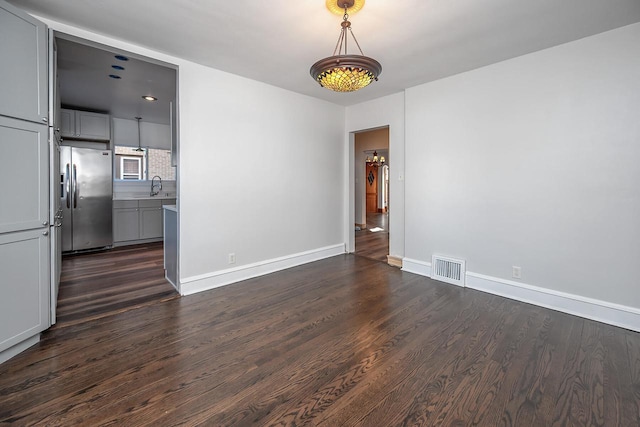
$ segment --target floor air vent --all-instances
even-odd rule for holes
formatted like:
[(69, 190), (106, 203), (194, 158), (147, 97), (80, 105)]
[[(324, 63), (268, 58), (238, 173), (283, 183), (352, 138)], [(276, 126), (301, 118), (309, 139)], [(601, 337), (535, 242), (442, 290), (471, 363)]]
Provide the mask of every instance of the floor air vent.
[(431, 278), (441, 281), (461, 286), (465, 286), (465, 261), (434, 255), (432, 257), (432, 271)]

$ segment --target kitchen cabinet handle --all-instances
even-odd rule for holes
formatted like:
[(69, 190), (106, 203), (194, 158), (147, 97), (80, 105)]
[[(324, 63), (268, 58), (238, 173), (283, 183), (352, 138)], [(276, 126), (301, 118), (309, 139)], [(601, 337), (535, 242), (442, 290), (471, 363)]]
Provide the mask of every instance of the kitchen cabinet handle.
[(48, 234), (48, 231), (45, 231), (43, 232), (42, 233), (43, 236), (48, 236), (49, 232)]

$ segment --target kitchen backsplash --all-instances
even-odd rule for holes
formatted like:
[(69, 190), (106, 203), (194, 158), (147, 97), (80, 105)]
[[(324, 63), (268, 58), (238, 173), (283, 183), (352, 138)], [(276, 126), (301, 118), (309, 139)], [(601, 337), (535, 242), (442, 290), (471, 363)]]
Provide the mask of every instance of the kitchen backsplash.
[[(135, 197), (142, 197), (149, 196), (151, 191), (151, 181), (114, 181), (113, 188), (113, 199)], [(164, 198), (176, 198), (176, 181), (166, 181), (162, 180), (162, 189), (157, 196)]]

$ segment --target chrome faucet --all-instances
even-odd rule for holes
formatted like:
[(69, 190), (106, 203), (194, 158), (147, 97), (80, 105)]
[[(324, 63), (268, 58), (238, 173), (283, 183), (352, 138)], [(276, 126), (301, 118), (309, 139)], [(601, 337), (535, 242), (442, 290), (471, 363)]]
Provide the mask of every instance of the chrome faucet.
[[(152, 178), (151, 185), (151, 189), (150, 196), (155, 196), (159, 194), (162, 189), (162, 181), (161, 177), (156, 175)], [(156, 177), (159, 181), (159, 183), (155, 183)]]

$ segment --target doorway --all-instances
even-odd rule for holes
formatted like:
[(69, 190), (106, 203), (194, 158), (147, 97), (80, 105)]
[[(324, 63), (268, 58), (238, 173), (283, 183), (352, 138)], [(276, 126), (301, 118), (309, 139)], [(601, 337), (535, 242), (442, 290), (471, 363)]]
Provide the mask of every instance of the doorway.
[[(163, 226), (164, 206), (179, 205), (178, 185), (179, 169), (177, 164), (178, 128), (178, 66), (55, 31), (57, 49), (57, 83), (59, 99), (54, 109), (61, 117), (62, 146), (92, 148), (97, 148), (111, 155), (108, 191), (109, 211), (109, 243), (98, 247), (94, 253), (66, 253), (62, 262), (63, 273), (57, 299), (62, 303), (61, 321), (124, 310), (139, 306), (143, 300), (147, 303), (176, 293), (174, 287), (164, 276), (163, 259)], [(107, 131), (97, 137), (78, 131), (78, 117), (100, 117)], [(99, 284), (92, 280), (96, 277), (82, 274), (86, 264), (105, 258), (114, 264), (112, 270), (101, 273)], [(73, 125), (65, 126), (64, 113), (74, 118)], [(151, 275), (155, 280), (137, 283), (136, 278)], [(140, 258), (133, 262), (132, 253)], [(81, 300), (86, 304), (75, 304)]]
[(355, 207), (355, 249), (354, 254), (386, 263), (389, 252), (389, 183), (389, 171), (391, 160), (389, 150), (389, 126), (355, 133), (354, 139)]

